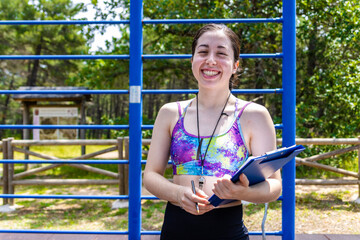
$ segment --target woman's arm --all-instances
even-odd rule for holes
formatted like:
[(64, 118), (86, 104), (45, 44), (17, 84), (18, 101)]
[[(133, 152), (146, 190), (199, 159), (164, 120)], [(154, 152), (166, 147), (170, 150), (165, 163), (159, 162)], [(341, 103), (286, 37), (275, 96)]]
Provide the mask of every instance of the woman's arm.
[[(225, 177), (217, 181), (214, 186), (214, 193), (223, 199), (236, 199), (243, 200), (255, 203), (262, 203), (276, 200), (281, 195), (281, 186), (282, 188), (280, 171), (278, 171), (264, 181), (258, 184), (249, 187), (249, 182), (244, 174), (240, 175), (239, 179), (240, 181), (235, 184), (230, 181), (230, 176)], [(267, 109), (260, 105), (256, 104), (250, 104), (247, 108), (242, 117), (242, 127), (245, 131), (245, 135), (249, 136), (248, 146), (253, 156), (258, 156), (272, 150), (276, 149), (276, 136), (273, 122)]]
[[(171, 133), (174, 125), (179, 117), (176, 103), (171, 103), (163, 106), (159, 112), (155, 122), (153, 132), (150, 149), (148, 155), (147, 162), (144, 173), (143, 181), (147, 190), (159, 198), (177, 204), (192, 214), (196, 214), (195, 202), (206, 204), (209, 202), (203, 197), (193, 194), (191, 188), (175, 184), (169, 181), (163, 176), (169, 159), (169, 152), (171, 141)], [(203, 213), (212, 207), (210, 206), (204, 206), (200, 205)]]
[(176, 110), (172, 104), (165, 104), (160, 110), (157, 117), (154, 125), (151, 143), (149, 151), (143, 179), (145, 188), (156, 196), (162, 199), (174, 202), (177, 202), (177, 193), (181, 187), (175, 185), (170, 182), (163, 176), (169, 159), (169, 152), (171, 141), (171, 126), (173, 121), (177, 116)]

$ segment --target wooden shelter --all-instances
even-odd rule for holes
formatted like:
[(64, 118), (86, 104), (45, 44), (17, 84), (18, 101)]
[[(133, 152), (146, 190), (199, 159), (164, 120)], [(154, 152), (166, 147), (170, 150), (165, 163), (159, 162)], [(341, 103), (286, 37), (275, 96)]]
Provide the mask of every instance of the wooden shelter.
[[(91, 101), (91, 94), (43, 94), (17, 94), (13, 95), (13, 99), (22, 103), (23, 113), (23, 124), (26, 125), (32, 124), (30, 120), (30, 109), (36, 107), (60, 107), (77, 107), (80, 111), (80, 119), (79, 123), (83, 125), (86, 123), (86, 118), (85, 113), (86, 103)], [(17, 89), (20, 91), (28, 90), (31, 91), (42, 91), (57, 90), (61, 91), (76, 90), (89, 90), (85, 87), (37, 87), (23, 86)], [(23, 129), (23, 139), (30, 139), (30, 129)], [(85, 139), (85, 129), (80, 129), (80, 139)], [(82, 152), (85, 153), (85, 147), (82, 147)]]

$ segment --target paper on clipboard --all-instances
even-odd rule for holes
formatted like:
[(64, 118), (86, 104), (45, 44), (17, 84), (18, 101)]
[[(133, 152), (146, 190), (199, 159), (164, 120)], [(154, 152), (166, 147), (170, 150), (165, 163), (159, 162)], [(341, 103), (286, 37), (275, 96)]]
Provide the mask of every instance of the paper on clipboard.
[[(232, 176), (231, 181), (235, 183), (239, 180), (239, 176), (243, 173), (247, 176), (250, 186), (258, 183), (263, 181), (274, 173), (281, 168), (302, 151), (305, 149), (302, 145), (293, 145), (293, 146), (281, 148), (267, 153), (261, 156), (249, 159), (242, 165), (236, 173)], [(214, 206), (223, 205), (231, 202), (236, 200), (230, 199), (221, 199), (215, 194), (209, 198), (209, 202)]]

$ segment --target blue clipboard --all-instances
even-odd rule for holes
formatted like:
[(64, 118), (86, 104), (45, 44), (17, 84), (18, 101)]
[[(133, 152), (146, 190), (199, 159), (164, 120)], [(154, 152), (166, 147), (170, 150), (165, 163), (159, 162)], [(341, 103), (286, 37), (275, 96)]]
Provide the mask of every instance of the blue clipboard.
[[(231, 181), (235, 183), (239, 180), (239, 176), (243, 173), (247, 176), (250, 186), (256, 184), (265, 180), (291, 160), (306, 148), (301, 145), (293, 145), (293, 146), (281, 148), (270, 152), (268, 152), (263, 155), (253, 158), (247, 160), (232, 177)], [(210, 204), (216, 207), (217, 206), (226, 204), (237, 200), (229, 199), (221, 199), (214, 194), (209, 199)]]

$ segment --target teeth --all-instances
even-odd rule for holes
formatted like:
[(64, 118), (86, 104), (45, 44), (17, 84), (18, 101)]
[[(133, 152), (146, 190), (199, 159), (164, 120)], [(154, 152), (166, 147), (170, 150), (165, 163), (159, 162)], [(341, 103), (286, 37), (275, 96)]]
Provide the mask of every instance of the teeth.
[(203, 71), (204, 74), (209, 76), (213, 76), (218, 74), (218, 72), (216, 71)]

